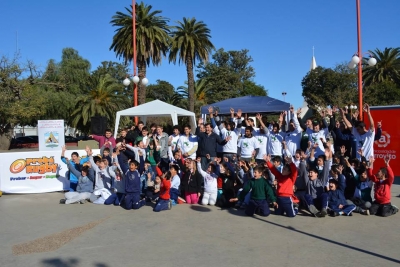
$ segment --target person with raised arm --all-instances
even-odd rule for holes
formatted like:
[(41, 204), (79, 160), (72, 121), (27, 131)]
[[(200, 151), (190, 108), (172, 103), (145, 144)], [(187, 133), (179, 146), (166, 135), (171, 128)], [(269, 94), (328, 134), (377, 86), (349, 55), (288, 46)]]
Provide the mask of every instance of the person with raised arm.
[(115, 147), (116, 145), (116, 141), (114, 137), (112, 135), (111, 129), (106, 129), (105, 132), (104, 136), (103, 136), (92, 134), (88, 136), (99, 142), (99, 148), (103, 147), (103, 146), (107, 141), (111, 142), (112, 146)]
[(392, 215), (398, 212), (399, 209), (391, 204), (391, 188), (394, 181), (394, 174), (389, 164), (390, 160), (390, 155), (386, 155), (384, 159), (385, 167), (380, 168), (377, 174), (373, 174), (373, 165), (375, 160), (371, 155), (369, 162), (367, 173), (369, 178), (374, 184), (374, 201), (370, 209), (370, 214), (385, 217)]
[[(76, 171), (80, 172), (82, 168), (84, 163), (88, 162), (88, 157), (87, 157), (80, 159), (79, 156), (78, 152), (72, 152), (71, 154), (71, 158), (69, 162), (74, 168)], [(66, 177), (70, 182), (70, 187), (69, 191), (72, 192), (76, 191), (79, 179), (77, 178), (80, 176), (75, 176), (73, 172), (69, 171), (66, 175)], [(65, 151), (67, 150), (67, 146), (65, 144), (62, 148), (61, 158), (62, 162), (63, 162), (68, 165), (65, 156)]]
[[(367, 129), (365, 123), (361, 121), (357, 121), (354, 126), (351, 123), (344, 114), (344, 110), (341, 108), (341, 113), (344, 121), (347, 126), (351, 131), (356, 141), (356, 151), (363, 149), (364, 155), (367, 159), (374, 155), (374, 150), (373, 146), (375, 137), (375, 127), (373, 118), (371, 114), (369, 105), (365, 103), (363, 111), (367, 113), (370, 125), (369, 129)], [(360, 161), (361, 157), (359, 154), (355, 154)]]

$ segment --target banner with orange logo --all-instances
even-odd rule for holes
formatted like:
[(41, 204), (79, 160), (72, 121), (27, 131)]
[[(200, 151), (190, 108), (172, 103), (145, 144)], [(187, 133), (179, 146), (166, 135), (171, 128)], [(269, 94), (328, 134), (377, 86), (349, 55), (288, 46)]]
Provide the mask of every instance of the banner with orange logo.
[[(383, 106), (379, 107), (371, 107), (371, 112), (374, 122), (376, 129), (378, 122), (382, 122), (382, 134), (381, 138), (374, 143), (374, 155), (376, 160), (374, 165), (376, 169), (384, 165), (383, 159), (386, 155), (390, 155), (391, 158), (390, 165), (394, 172), (395, 176), (400, 176), (400, 164), (396, 164), (400, 157), (400, 123), (398, 123), (400, 116), (400, 106)], [(368, 125), (368, 118), (365, 116), (364, 120)]]
[[(6, 193), (40, 193), (60, 191), (69, 189), (69, 181), (65, 176), (68, 170), (66, 165), (61, 160), (61, 151), (36, 151), (32, 152), (20, 152), (0, 153), (0, 190)], [(70, 158), (71, 153), (75, 151), (79, 153), (80, 156), (86, 156), (86, 152), (83, 150), (71, 150), (66, 152), (65, 156)], [(94, 154), (99, 154), (99, 149), (94, 150)]]

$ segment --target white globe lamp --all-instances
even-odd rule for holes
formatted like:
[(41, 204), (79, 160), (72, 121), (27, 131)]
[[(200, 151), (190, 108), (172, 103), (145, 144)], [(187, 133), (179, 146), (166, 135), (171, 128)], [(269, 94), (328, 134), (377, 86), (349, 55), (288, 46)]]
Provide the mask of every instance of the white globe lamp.
[(368, 61), (368, 65), (371, 66), (375, 66), (377, 62), (377, 60), (375, 58), (371, 57)]
[(147, 78), (143, 78), (141, 82), (145, 87), (148, 83), (149, 82)]
[(128, 78), (124, 79), (123, 84), (123, 85), (127, 87), (128, 86), (130, 85), (130, 80), (131, 79)]

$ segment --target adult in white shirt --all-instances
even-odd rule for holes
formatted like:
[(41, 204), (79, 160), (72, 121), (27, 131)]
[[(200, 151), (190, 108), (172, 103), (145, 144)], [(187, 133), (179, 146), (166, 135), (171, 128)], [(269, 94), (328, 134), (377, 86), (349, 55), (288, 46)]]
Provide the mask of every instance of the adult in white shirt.
[(283, 134), (285, 134), (280, 131), (281, 124), (282, 125), (284, 113), (281, 113), (279, 119), (279, 123), (275, 123), (272, 127), (272, 132), (269, 128), (265, 127), (264, 123), (260, 122), (260, 126), (265, 130), (265, 133), (268, 138), (267, 147), (267, 154), (271, 155), (273, 157), (278, 156), (282, 157), (282, 148)]
[(225, 138), (230, 137), (229, 140), (222, 148), (223, 157), (224, 157), (228, 158), (231, 162), (235, 161), (237, 153), (238, 147), (237, 148), (238, 140), (238, 136), (235, 130), (234, 114), (234, 109), (232, 108), (230, 109), (231, 117), (231, 121), (227, 122), (222, 122), (219, 128), (218, 127), (214, 127), (214, 132), (219, 135), (223, 139), (227, 139)]
[(256, 132), (255, 137), (257, 139), (259, 148), (258, 152), (256, 156), (256, 162), (259, 163), (263, 163), (264, 161), (264, 155), (267, 155), (268, 136), (267, 135), (265, 129), (266, 128), (263, 122), (262, 121), (262, 115), (258, 113), (257, 115), (256, 113), (256, 117), (259, 123), (260, 127), (258, 131)]
[[(300, 148), (300, 145), (302, 137), (302, 130), (296, 114), (294, 114), (294, 106), (290, 107), (290, 114), (291, 118), (289, 124), (289, 131), (287, 131), (284, 135), (284, 140), (286, 143), (286, 148), (290, 153), (291, 155), (295, 155), (297, 149)], [(301, 113), (301, 108), (298, 112), (300, 111)]]
[(184, 128), (184, 134), (180, 136), (177, 143), (177, 147), (181, 152), (184, 159), (189, 158), (190, 158), (195, 161), (196, 157), (196, 153), (198, 146), (198, 140), (196, 135), (192, 135), (191, 132), (191, 126), (189, 125), (185, 125)]
[(254, 136), (252, 134), (252, 128), (251, 126), (247, 126), (245, 132), (245, 136), (240, 139), (238, 145), (238, 154), (240, 157), (240, 159), (245, 161), (250, 162), (252, 158), (256, 156), (258, 152), (258, 142)]
[[(354, 127), (347, 119), (344, 113), (344, 110), (340, 110), (343, 119), (348, 128), (352, 131), (352, 133), (356, 140), (357, 144), (357, 151), (363, 150), (362, 151), (364, 155), (367, 160), (372, 156), (374, 156), (374, 150), (373, 146), (375, 137), (374, 122), (371, 114), (369, 105), (365, 103), (363, 111), (367, 113), (370, 125), (369, 131), (367, 130), (364, 122), (360, 121), (356, 122)], [(357, 153), (357, 158), (361, 161), (361, 157), (360, 153)]]

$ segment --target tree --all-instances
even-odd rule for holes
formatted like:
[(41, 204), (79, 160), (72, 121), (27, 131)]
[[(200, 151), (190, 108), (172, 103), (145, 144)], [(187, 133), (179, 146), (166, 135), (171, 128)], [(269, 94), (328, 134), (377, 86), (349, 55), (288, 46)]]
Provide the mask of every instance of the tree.
[(391, 81), (396, 83), (400, 86), (400, 47), (396, 48), (386, 48), (382, 51), (376, 48), (375, 51), (369, 51), (370, 54), (377, 60), (377, 64), (374, 66), (366, 66), (363, 72), (363, 77), (364, 85), (368, 86), (375, 83), (379, 83), (385, 81)]
[(195, 103), (194, 92), (195, 83), (194, 78), (193, 68), (196, 63), (196, 59), (205, 63), (208, 61), (210, 52), (215, 49), (214, 45), (210, 41), (211, 36), (210, 31), (205, 23), (201, 21), (198, 21), (194, 18), (188, 19), (184, 17), (182, 22), (178, 22), (178, 26), (173, 26), (171, 34), (172, 38), (171, 41), (171, 45), (169, 57), (169, 62), (176, 63), (177, 59), (179, 64), (182, 62), (185, 64), (188, 78), (188, 90), (189, 110), (193, 112)]
[(358, 91), (357, 90), (357, 75), (355, 70), (351, 70), (344, 64), (339, 64), (334, 69), (319, 67), (311, 71), (303, 78), (302, 83), (303, 91), (302, 95), (309, 106), (313, 108), (331, 106), (338, 106), (343, 107), (352, 103), (356, 103)]
[(267, 90), (263, 87), (265, 86), (255, 84), (253, 81), (247, 80), (245, 81), (244, 82), (244, 87), (242, 93), (241, 91), (241, 96), (246, 96), (250, 95), (253, 96), (267, 96)]
[(165, 101), (169, 96), (174, 94), (175, 93), (173, 85), (166, 81), (160, 80), (156, 80), (156, 84), (152, 84), (148, 86), (147, 87), (146, 97), (146, 101), (152, 101), (158, 99), (165, 102)]
[(32, 62), (28, 62), (25, 66), (20, 63), (17, 56), (10, 58), (3, 56), (0, 59), (0, 98), (2, 99), (2, 103), (0, 106), (0, 150), (4, 150), (9, 149), (12, 136), (12, 130), (16, 124), (27, 125), (35, 125), (37, 122), (37, 118), (44, 114), (45, 109), (43, 108), (47, 102), (46, 98), (34, 84), (38, 76), (38, 72)]
[(79, 55), (78, 51), (72, 48), (64, 48), (62, 51), (62, 58), (59, 70), (61, 77), (65, 80), (66, 84), (66, 89), (71, 93), (78, 95), (87, 91), (88, 89), (88, 83), (90, 75), (90, 71), (91, 65), (89, 61), (83, 58)]
[(212, 57), (213, 61), (206, 64), (199, 64), (197, 78), (206, 80), (207, 92), (214, 102), (220, 101), (228, 98), (232, 98), (246, 95), (245, 82), (248, 88), (251, 83), (247, 83), (246, 82), (252, 82), (252, 80), (255, 76), (255, 72), (253, 68), (250, 64), (253, 60), (248, 54), (248, 50), (234, 51), (224, 51), (224, 49), (219, 49)]
[[(151, 12), (152, 6), (141, 3), (135, 5), (136, 14), (135, 18), (136, 22), (136, 38), (138, 75), (141, 81), (147, 75), (147, 68), (151, 62), (155, 66), (160, 65), (162, 57), (165, 57), (169, 46), (169, 27), (167, 24), (170, 20), (157, 14), (161, 14), (160, 10), (152, 11)], [(111, 22), (112, 26), (118, 27), (114, 36), (110, 49), (114, 51), (119, 58), (122, 57), (126, 63), (133, 61), (133, 42), (132, 8), (126, 8), (127, 14), (118, 11), (112, 18)], [(146, 87), (139, 82), (138, 87), (138, 100), (139, 104), (145, 103), (146, 93)]]
[(128, 108), (130, 105), (129, 101), (122, 92), (123, 90), (123, 85), (119, 83), (109, 75), (107, 73), (105, 76), (97, 77), (96, 76), (91, 80), (92, 88), (87, 94), (82, 95), (77, 98), (75, 109), (71, 116), (73, 117), (72, 124), (75, 127), (87, 132), (89, 129), (90, 118), (98, 115), (107, 117), (109, 126), (112, 127), (115, 122), (115, 115), (117, 111)]
[[(196, 80), (194, 89), (195, 111), (199, 110), (201, 106), (207, 104), (209, 96), (208, 92), (208, 88), (206, 84), (206, 79), (202, 79), (200, 80)], [(187, 86), (180, 86), (177, 88), (177, 92), (181, 95), (183, 99), (182, 104), (184, 108), (188, 109), (188, 102), (189, 94), (188, 92), (189, 90)], [(185, 84), (188, 85), (188, 81), (185, 81)]]
[(375, 83), (369, 86), (365, 90), (364, 97), (364, 101), (372, 106), (400, 105), (400, 86), (392, 81), (388, 80), (383, 81)]

